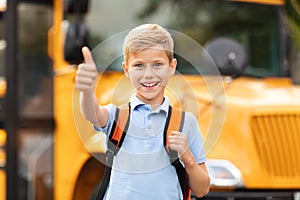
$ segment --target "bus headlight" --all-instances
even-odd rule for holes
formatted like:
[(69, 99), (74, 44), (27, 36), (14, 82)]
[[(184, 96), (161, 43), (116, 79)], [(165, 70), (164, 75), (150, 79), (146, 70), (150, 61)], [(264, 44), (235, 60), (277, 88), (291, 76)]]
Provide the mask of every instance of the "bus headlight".
[(206, 162), (207, 169), (210, 176), (211, 182), (211, 186), (220, 187), (231, 187), (229, 188), (243, 187), (244, 185), (242, 178), (241, 172), (240, 171), (234, 164), (227, 160), (213, 159), (208, 159)]

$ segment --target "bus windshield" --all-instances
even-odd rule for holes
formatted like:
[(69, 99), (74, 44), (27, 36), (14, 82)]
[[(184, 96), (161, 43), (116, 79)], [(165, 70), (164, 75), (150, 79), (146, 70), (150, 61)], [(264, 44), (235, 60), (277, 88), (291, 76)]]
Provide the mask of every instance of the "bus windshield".
[[(242, 43), (249, 55), (250, 59), (243, 75), (260, 76), (264, 77), (271, 76), (284, 76), (281, 68), (284, 59), (281, 50), (281, 38), (280, 6), (274, 6), (259, 4), (212, 0), (168, 1), (142, 0), (143, 3), (137, 4), (132, 0), (125, 1), (119, 0), (116, 2), (94, 0), (90, 2), (90, 10), (87, 15), (86, 20), (91, 36), (91, 42), (90, 46), (94, 47), (106, 39), (114, 35), (132, 28), (143, 23), (157, 23), (169, 29), (175, 30), (185, 34), (197, 41), (201, 46), (211, 39), (222, 36), (234, 39)], [(194, 67), (186, 66), (190, 64), (178, 56), (178, 66), (177, 70), (181, 73), (185, 73), (192, 74), (197, 73)], [(108, 67), (114, 70), (121, 70), (121, 64), (122, 58), (120, 57)], [(106, 8), (112, 8), (117, 15), (113, 15), (110, 9)]]

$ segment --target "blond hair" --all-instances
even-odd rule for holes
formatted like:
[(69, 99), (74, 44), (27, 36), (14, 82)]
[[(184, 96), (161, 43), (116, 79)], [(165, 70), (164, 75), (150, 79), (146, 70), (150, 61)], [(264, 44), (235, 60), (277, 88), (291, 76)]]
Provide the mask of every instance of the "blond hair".
[(149, 48), (158, 48), (164, 50), (165, 50), (170, 62), (174, 59), (173, 53), (174, 43), (173, 39), (168, 31), (162, 27), (156, 24), (144, 24), (139, 26), (138, 26), (131, 30), (127, 35), (124, 40), (123, 47), (124, 62), (127, 63), (130, 56), (139, 51)]

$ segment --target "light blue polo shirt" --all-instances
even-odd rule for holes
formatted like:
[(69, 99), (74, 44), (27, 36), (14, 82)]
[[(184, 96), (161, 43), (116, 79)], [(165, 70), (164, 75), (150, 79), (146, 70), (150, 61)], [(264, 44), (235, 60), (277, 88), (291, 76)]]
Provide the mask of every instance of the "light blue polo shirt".
[[(114, 159), (110, 182), (104, 199), (113, 200), (171, 200), (178, 200), (182, 199), (182, 195), (180, 186), (175, 169), (170, 163), (168, 154), (167, 154), (163, 144), (163, 132), (168, 111), (169, 104), (169, 100), (166, 96), (163, 104), (159, 106), (156, 110), (151, 111), (151, 106), (144, 103), (134, 95), (130, 98), (131, 108), (130, 122), (127, 134), (120, 150)], [(190, 112), (186, 112), (184, 124), (182, 132), (188, 136), (189, 145), (190, 149), (198, 163), (203, 163), (206, 159), (204, 149), (203, 142), (197, 120)], [(94, 127), (96, 131), (101, 131), (109, 135), (115, 115), (116, 107), (113, 103), (105, 106), (109, 112), (109, 118), (106, 126), (102, 128)]]

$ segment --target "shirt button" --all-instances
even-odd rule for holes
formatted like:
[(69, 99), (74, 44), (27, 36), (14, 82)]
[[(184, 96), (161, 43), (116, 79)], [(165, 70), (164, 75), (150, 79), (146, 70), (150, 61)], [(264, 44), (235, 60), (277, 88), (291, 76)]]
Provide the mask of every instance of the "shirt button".
[(149, 125), (148, 124), (147, 129), (151, 129), (151, 125)]

